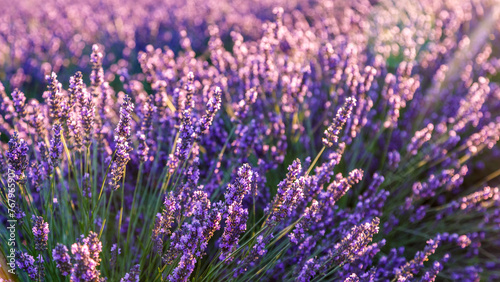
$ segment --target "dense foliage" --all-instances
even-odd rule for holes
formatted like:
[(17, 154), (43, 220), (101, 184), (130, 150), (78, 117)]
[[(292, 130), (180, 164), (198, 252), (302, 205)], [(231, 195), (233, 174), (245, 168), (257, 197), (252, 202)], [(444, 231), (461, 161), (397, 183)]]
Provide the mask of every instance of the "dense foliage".
[[(0, 281), (274, 281), (492, 281), (500, 279), (500, 191), (496, 187), (500, 170), (498, 141), (500, 136), (500, 99), (499, 68), (500, 6), (494, 1), (467, 0), (379, 1), (217, 1), (104, 1), (30, 0), (12, 4), (0, 17), (0, 190), (1, 250)], [(8, 276), (9, 266), (17, 274)]]

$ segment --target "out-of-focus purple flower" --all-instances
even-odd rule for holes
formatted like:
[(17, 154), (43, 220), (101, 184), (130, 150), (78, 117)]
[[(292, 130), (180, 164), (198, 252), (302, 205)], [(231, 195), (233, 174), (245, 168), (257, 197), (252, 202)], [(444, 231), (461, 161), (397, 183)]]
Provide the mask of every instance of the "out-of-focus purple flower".
[(194, 80), (194, 76), (193, 72), (189, 72), (187, 75), (186, 79), (185, 90), (184, 111), (188, 111), (190, 114), (194, 104), (193, 96), (195, 91)]
[(251, 106), (256, 102), (258, 95), (258, 93), (255, 88), (251, 88), (245, 92), (245, 98), (239, 101), (237, 105), (235, 107), (235, 117), (240, 120), (242, 120), (246, 119)]
[(359, 282), (360, 280), (360, 279), (356, 273), (353, 273), (349, 275), (344, 281), (345, 282)]
[(139, 282), (140, 280), (140, 265), (138, 264), (132, 267), (128, 273), (127, 272), (123, 278), (121, 278), (120, 282)]
[(433, 130), (434, 130), (434, 125), (430, 122), (425, 128), (419, 131), (415, 132), (415, 134), (411, 139), (410, 145), (409, 143), (407, 147), (407, 152), (412, 155), (417, 155), (418, 151), (425, 143), (431, 139)]
[(395, 150), (393, 151), (388, 152), (388, 163), (389, 167), (393, 170), (396, 170), (398, 167), (401, 160), (401, 159), (400, 155), (398, 151)]
[(116, 243), (112, 245), (110, 252), (111, 255), (110, 262), (111, 267), (114, 267), (116, 264), (118, 255), (121, 254), (121, 250)]
[(24, 222), (24, 218), (26, 215), (26, 214), (17, 204), (14, 208), (14, 217), (21, 226)]
[(91, 92), (93, 97), (99, 97), (100, 93), (99, 89), (102, 84), (104, 81), (104, 72), (102, 67), (102, 63), (103, 53), (99, 51), (99, 47), (96, 43), (92, 47), (92, 53), (90, 57), (90, 59), (92, 66), (92, 71), (90, 76), (91, 86)]
[(317, 262), (315, 258), (310, 258), (310, 259), (306, 261), (299, 274), (297, 278), (298, 281), (303, 282), (307, 282), (311, 280), (316, 274), (317, 272), (320, 268), (321, 264)]
[(27, 114), (25, 102), (26, 102), (26, 98), (23, 92), (16, 88), (12, 93), (12, 99), (16, 113), (21, 119), (25, 118)]
[(45, 116), (40, 109), (40, 106), (37, 100), (31, 100), (29, 103), (30, 107), (32, 108), (32, 112), (30, 112), (30, 120), (29, 122), (31, 126), (35, 129), (36, 135), (37, 140), (44, 140), (45, 138), (46, 129), (45, 120)]

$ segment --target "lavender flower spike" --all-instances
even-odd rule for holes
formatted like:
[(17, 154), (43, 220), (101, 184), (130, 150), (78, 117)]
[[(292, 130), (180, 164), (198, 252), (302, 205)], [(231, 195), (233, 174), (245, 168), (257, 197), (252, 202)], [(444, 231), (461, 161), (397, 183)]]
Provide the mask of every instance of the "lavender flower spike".
[(68, 250), (66, 246), (58, 243), (52, 252), (52, 256), (55, 262), (57, 267), (63, 276), (67, 276), (71, 273), (71, 269), (72, 267), (69, 254), (68, 255)]
[(13, 169), (17, 179), (18, 180), (22, 179), (25, 175), (23, 174), (27, 167), (28, 163), (28, 146), (26, 142), (18, 137), (18, 133), (15, 131), (11, 139), (8, 143), (9, 147), (8, 151), (6, 154), (10, 167)]
[(242, 201), (245, 195), (250, 192), (251, 188), (253, 173), (249, 165), (245, 164), (238, 169), (237, 177), (234, 182), (228, 185), (227, 190), (225, 194), (227, 210), (226, 227), (220, 241), (219, 247), (221, 251), (220, 259), (230, 262), (232, 259), (229, 255), (236, 247), (240, 236), (246, 229), (246, 221), (248, 217), (248, 209), (243, 208)]
[(122, 282), (139, 282), (140, 269), (140, 265), (138, 264), (132, 267), (129, 272), (125, 274), (125, 276), (119, 281)]
[(35, 248), (36, 250), (41, 252), (47, 249), (47, 245), (49, 229), (48, 223), (44, 221), (43, 217), (34, 215), (32, 216), (33, 226), (32, 230), (35, 240)]
[(61, 90), (61, 85), (57, 79), (57, 75), (52, 71), (51, 75), (46, 75), (46, 79), (48, 83), (48, 90), (46, 98), (49, 106), (50, 112), (50, 116), (53, 120), (57, 121), (66, 117), (67, 116), (66, 105), (63, 94)]
[(208, 100), (206, 112), (202, 117), (198, 127), (197, 128), (197, 133), (198, 137), (201, 133), (203, 133), (209, 128), (212, 123), (216, 113), (220, 110), (221, 106), (222, 99), (221, 98), (221, 89), (218, 87), (216, 87), (212, 97)]
[(109, 184), (114, 190), (118, 189), (120, 185), (119, 183), (125, 171), (126, 165), (130, 159), (129, 152), (132, 150), (130, 146), (131, 126), (131, 114), (134, 108), (134, 104), (131, 101), (130, 97), (126, 95), (123, 103), (120, 110), (120, 120), (116, 129), (114, 138), (116, 143), (116, 147), (115, 158), (111, 166), (111, 170), (110, 175)]
[(83, 143), (86, 148), (90, 146), (93, 134), (95, 119), (95, 106), (93, 102), (92, 96), (85, 90), (82, 95), (80, 103), (81, 103), (81, 107), (80, 112), (84, 137), (84, 141)]
[(42, 263), (43, 263), (43, 259), (40, 255), (37, 262), (32, 256), (27, 253), (22, 253), (18, 252), (16, 255), (17, 258), (16, 263), (18, 268), (27, 272), (28, 276), (33, 280), (39, 281), (43, 281), (43, 277), (45, 276), (44, 269)]
[(59, 159), (61, 155), (63, 147), (61, 140), (61, 131), (62, 129), (61, 124), (54, 124), (53, 126), (54, 136), (50, 143), (50, 164), (52, 169), (58, 166), (60, 160)]
[(302, 170), (302, 167), (299, 159), (297, 159), (288, 167), (288, 171), (286, 179), (282, 180), (278, 185), (278, 189), (273, 203), (272, 208), (269, 219), (271, 225), (276, 225), (287, 216), (289, 216), (296, 206), (300, 203), (304, 196), (303, 191), (305, 184), (305, 177), (299, 177)]
[(350, 116), (354, 106), (356, 105), (356, 100), (353, 96), (346, 99), (344, 106), (339, 109), (331, 125), (326, 129), (324, 133), (325, 135), (322, 140), (324, 146), (330, 147), (338, 141), (339, 135), (342, 128)]
[(97, 268), (100, 263), (100, 253), (102, 249), (102, 245), (98, 238), (97, 234), (91, 231), (88, 236), (89, 237), (84, 238), (83, 235), (77, 242), (72, 245), (71, 250), (74, 258), (74, 262), (71, 271), (71, 281), (91, 281), (95, 282), (99, 281), (100, 272)]
[(334, 261), (339, 264), (344, 263), (349, 263), (360, 257), (365, 253), (367, 245), (372, 241), (373, 236), (379, 232), (380, 218), (374, 218), (371, 222), (367, 222), (360, 225), (353, 227), (348, 234), (344, 237), (340, 243), (335, 246), (335, 252)]
[(23, 92), (16, 88), (12, 93), (12, 98), (16, 113), (20, 118), (24, 118), (27, 114), (25, 102), (26, 102), (26, 98)]

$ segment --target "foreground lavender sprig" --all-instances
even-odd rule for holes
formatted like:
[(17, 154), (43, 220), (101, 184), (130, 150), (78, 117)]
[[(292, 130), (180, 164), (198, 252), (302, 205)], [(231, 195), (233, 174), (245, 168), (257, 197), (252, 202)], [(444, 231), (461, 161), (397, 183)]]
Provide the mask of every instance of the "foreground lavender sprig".
[(32, 256), (27, 253), (22, 253), (18, 252), (16, 256), (17, 258), (16, 263), (18, 268), (25, 271), (28, 275), (30, 279), (40, 281), (44, 279), (45, 274), (45, 270), (43, 264), (44, 261), (41, 255), (38, 256), (36, 260)]
[(232, 258), (227, 256), (236, 248), (240, 236), (246, 229), (246, 223), (248, 216), (248, 210), (243, 207), (242, 203), (244, 196), (250, 192), (253, 174), (251, 167), (247, 164), (245, 164), (238, 169), (237, 176), (233, 183), (228, 185), (225, 195), (227, 212), (226, 210), (226, 226), (219, 245), (221, 249), (220, 259), (230, 262)]
[(98, 239), (98, 235), (91, 231), (88, 237), (84, 238), (83, 236), (75, 243), (71, 247), (71, 251), (73, 255), (74, 260), (73, 265), (71, 271), (71, 281), (100, 281), (100, 272), (97, 268), (100, 263), (100, 253), (102, 249), (101, 243)]
[(333, 256), (332, 258), (335, 263), (339, 263), (341, 264), (351, 262), (365, 253), (367, 245), (372, 241), (373, 236), (377, 234), (379, 231), (380, 218), (374, 218), (371, 222), (367, 222), (357, 226), (353, 227), (347, 235), (343, 238), (341, 242), (334, 247)]

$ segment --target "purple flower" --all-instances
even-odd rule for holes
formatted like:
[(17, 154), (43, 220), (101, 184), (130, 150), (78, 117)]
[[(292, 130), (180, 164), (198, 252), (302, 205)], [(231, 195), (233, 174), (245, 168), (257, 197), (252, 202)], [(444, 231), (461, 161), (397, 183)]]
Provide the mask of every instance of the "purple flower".
[(91, 86), (91, 92), (93, 97), (99, 97), (100, 94), (99, 89), (102, 84), (104, 81), (104, 72), (102, 66), (102, 61), (103, 55), (101, 51), (100, 53), (99, 46), (95, 43), (92, 47), (92, 53), (90, 57), (90, 61), (92, 65), (92, 71), (90, 76)]
[(51, 75), (46, 75), (46, 79), (48, 83), (48, 91), (45, 97), (49, 106), (50, 112), (50, 116), (54, 121), (63, 120), (66, 118), (68, 113), (65, 99), (61, 89), (62, 87), (57, 79), (57, 75), (52, 71)]
[(190, 114), (194, 104), (193, 96), (195, 91), (194, 80), (194, 75), (191, 71), (187, 75), (186, 79), (185, 90), (184, 110), (184, 111), (188, 111)]
[(251, 191), (253, 173), (251, 167), (247, 164), (242, 165), (238, 170), (236, 179), (226, 188), (225, 198), (226, 200), (226, 226), (223, 234), (220, 240), (219, 247), (221, 251), (220, 259), (229, 262), (233, 259), (229, 255), (236, 247), (240, 236), (246, 229), (246, 222), (248, 218), (248, 210), (244, 208), (242, 203), (244, 196)]
[(348, 277), (343, 281), (346, 282), (359, 282), (360, 280), (360, 279), (356, 273), (353, 273), (348, 276), (350, 277)]
[(68, 250), (66, 246), (58, 243), (54, 249), (52, 251), (52, 257), (55, 262), (57, 267), (63, 276), (68, 276), (71, 272), (72, 265), (71, 264), (70, 257), (68, 253)]
[(39, 103), (35, 100), (31, 100), (29, 103), (32, 109), (32, 111), (30, 114), (30, 120), (29, 122), (32, 127), (35, 128), (36, 136), (37, 140), (44, 140), (45, 136), (46, 129), (45, 120), (45, 116), (41, 111)]
[(17, 130), (8, 142), (9, 148), (6, 154), (8, 161), (10, 167), (14, 170), (17, 180), (20, 180), (24, 178), (24, 172), (28, 165), (28, 146), (25, 140), (19, 138)]
[(22, 119), (27, 115), (26, 106), (25, 107), (26, 98), (23, 92), (16, 88), (12, 93), (12, 98), (15, 110), (18, 116)]
[(85, 91), (84, 91), (80, 102), (81, 104), (80, 114), (81, 116), (81, 122), (83, 130), (84, 141), (83, 143), (87, 148), (90, 146), (93, 135), (94, 126), (95, 120), (95, 106), (93, 102), (92, 96)]
[(313, 200), (311, 206), (306, 208), (303, 214), (300, 222), (296, 224), (295, 228), (292, 233), (289, 234), (290, 240), (293, 243), (298, 244), (300, 240), (305, 237), (305, 233), (309, 228), (313, 224), (321, 220), (320, 208), (319, 204), (317, 200)]
[(152, 236), (152, 240), (154, 244), (154, 248), (159, 255), (161, 255), (163, 250), (163, 238), (171, 234), (171, 228), (175, 220), (175, 216), (179, 211), (180, 207), (172, 193), (170, 193), (165, 197), (164, 204), (164, 208), (161, 214), (159, 213), (157, 214), (155, 224), (153, 230)]
[(317, 272), (320, 268), (321, 264), (317, 262), (315, 258), (311, 258), (306, 261), (299, 274), (297, 278), (298, 281), (303, 282), (308, 282), (315, 276)]
[(432, 268), (423, 275), (420, 281), (423, 282), (434, 282), (436, 279), (437, 274), (443, 269), (443, 268), (442, 264), (438, 261), (435, 261), (433, 264)]
[(98, 238), (97, 234), (91, 231), (88, 237), (84, 238), (83, 235), (71, 247), (71, 251), (73, 255), (74, 262), (71, 271), (71, 281), (95, 281), (95, 282), (99, 281), (100, 272), (97, 268), (100, 262), (100, 258), (99, 256), (102, 249), (102, 245)]
[(137, 137), (139, 141), (139, 145), (137, 150), (140, 158), (141, 162), (147, 162), (149, 154), (148, 137), (149, 132), (152, 130), (152, 126), (153, 116), (156, 111), (156, 107), (153, 102), (154, 102), (153, 96), (150, 96), (147, 102), (144, 103), (143, 110), (143, 118), (140, 129), (137, 133)]
[(193, 142), (195, 134), (194, 131), (190, 113), (188, 110), (184, 110), (181, 120), (181, 125), (179, 131), (179, 137), (177, 143), (178, 143), (176, 151), (176, 156), (180, 161), (184, 161), (188, 158), (189, 151)]
[(239, 101), (235, 106), (235, 117), (241, 121), (246, 119), (251, 106), (257, 101), (258, 94), (255, 88), (251, 88), (245, 92), (245, 98)]
[(75, 75), (70, 77), (69, 92), (70, 96), (69, 97), (69, 104), (70, 108), (72, 108), (79, 103), (82, 104), (84, 91), (83, 77), (82, 73), (79, 71), (75, 73)]
[(116, 243), (112, 245), (110, 252), (111, 255), (110, 262), (111, 267), (114, 267), (116, 264), (118, 255), (121, 254), (121, 250)]
[(138, 264), (132, 267), (129, 272), (125, 274), (125, 276), (119, 281), (122, 282), (139, 282), (140, 280), (140, 265)]
[(131, 114), (134, 108), (134, 104), (131, 101), (130, 97), (127, 94), (124, 99), (123, 103), (120, 109), (120, 120), (115, 131), (115, 135), (114, 139), (116, 143), (115, 156), (110, 171), (109, 184), (112, 189), (117, 190), (120, 186), (119, 182), (124, 174), (125, 170), (127, 164), (130, 159), (129, 152), (133, 149), (130, 147), (131, 125)]
[(339, 136), (341, 130), (346, 122), (349, 118), (353, 109), (356, 104), (356, 98), (352, 97), (346, 98), (346, 100), (344, 105), (338, 110), (337, 114), (332, 123), (325, 131), (324, 134), (325, 135), (322, 140), (324, 146), (331, 147), (335, 143), (337, 143)]
[(52, 140), (51, 138), (50, 147), (50, 165), (52, 169), (56, 168), (59, 164), (60, 160), (60, 157), (62, 153), (63, 147), (61, 140), (61, 132), (62, 128), (61, 124), (54, 124), (53, 127), (54, 135)]
[(71, 248), (72, 253), (74, 258), (74, 262), (73, 266), (71, 270), (71, 281), (98, 281), (100, 273), (96, 268), (99, 264), (91, 258), (89, 248), (86, 244), (74, 243)]
[(207, 103), (206, 108), (206, 113), (202, 116), (198, 126), (196, 130), (198, 136), (207, 131), (207, 130), (212, 124), (216, 113), (220, 110), (222, 101), (221, 95), (222, 97), (221, 89), (217, 86), (214, 91), (212, 96)]
[(367, 246), (372, 240), (373, 236), (379, 232), (380, 218), (375, 218), (370, 222), (366, 222), (362, 224), (356, 226), (352, 228), (346, 236), (344, 236), (341, 242), (335, 245), (334, 250), (333, 261), (339, 264), (347, 263), (352, 262), (356, 259), (362, 256), (367, 250)]
[(396, 277), (400, 282), (400, 280), (405, 281), (413, 278), (413, 275), (419, 272), (423, 267), (423, 262), (427, 260), (429, 256), (433, 254), (440, 245), (441, 243), (441, 238), (439, 235), (434, 239), (429, 239), (426, 246), (423, 251), (418, 251), (415, 256), (414, 259), (408, 262), (400, 268), (396, 270)]
[(32, 256), (27, 253), (16, 252), (16, 256), (17, 258), (16, 263), (18, 268), (25, 271), (32, 280), (43, 281), (45, 274), (45, 269), (43, 265), (43, 258), (40, 253), (39, 257), (38, 255), (36, 262)]
[(181, 255), (179, 263), (168, 276), (167, 279), (171, 281), (187, 281), (194, 269), (196, 262), (204, 255), (210, 239), (214, 232), (220, 228), (219, 222), (221, 218), (221, 214), (218, 208), (214, 207), (209, 213), (210, 203), (206, 193), (197, 190), (194, 196), (194, 206), (193, 217), (191, 223), (185, 222), (182, 227), (172, 234), (170, 247), (167, 253), (163, 258), (164, 262), (168, 264), (172, 263), (174, 259)]
[(431, 139), (433, 130), (434, 130), (434, 125), (430, 122), (425, 128), (419, 131), (415, 132), (415, 134), (411, 139), (411, 143), (407, 145), (407, 150), (411, 155), (415, 155), (419, 152), (418, 151), (425, 143)]
[(34, 215), (32, 216), (33, 226), (32, 230), (35, 240), (35, 248), (36, 250), (41, 252), (47, 249), (47, 245), (49, 229), (48, 223), (44, 221), (43, 217)]

